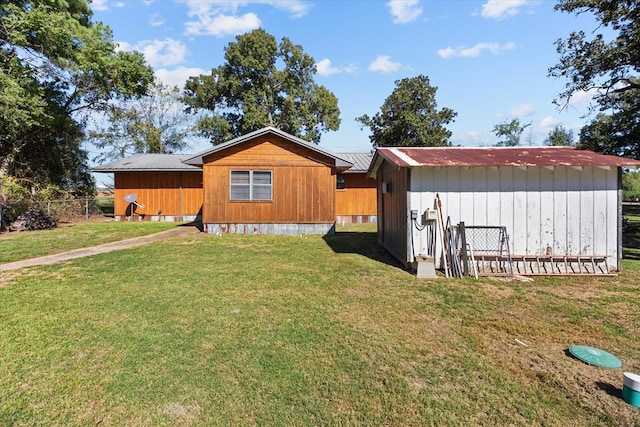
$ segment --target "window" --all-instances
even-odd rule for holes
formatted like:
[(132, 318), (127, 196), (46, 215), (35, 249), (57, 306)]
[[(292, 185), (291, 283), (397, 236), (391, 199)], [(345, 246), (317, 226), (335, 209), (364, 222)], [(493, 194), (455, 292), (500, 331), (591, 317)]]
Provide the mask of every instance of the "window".
[(258, 170), (232, 170), (230, 174), (230, 200), (264, 201), (268, 201), (272, 200), (272, 171)]
[(336, 181), (336, 189), (345, 189), (345, 180), (343, 175), (338, 175)]

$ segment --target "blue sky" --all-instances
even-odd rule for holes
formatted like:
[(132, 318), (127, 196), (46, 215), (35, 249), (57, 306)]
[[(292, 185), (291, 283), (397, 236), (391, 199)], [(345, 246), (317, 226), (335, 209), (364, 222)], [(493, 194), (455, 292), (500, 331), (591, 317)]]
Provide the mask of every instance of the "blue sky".
[[(596, 28), (592, 15), (575, 16), (553, 10), (555, 1), (393, 0), (389, 1), (287, 0), (226, 1), (222, 0), (93, 0), (94, 19), (109, 26), (121, 49), (142, 51), (161, 81), (182, 87), (188, 77), (205, 73), (224, 62), (224, 48), (238, 35), (260, 27), (278, 39), (287, 37), (315, 59), (318, 71), (316, 81), (338, 96), (342, 122), (339, 131), (324, 134), (319, 145), (335, 152), (367, 152), (371, 150), (368, 128), (361, 129), (355, 118), (363, 114), (374, 115), (394, 89), (395, 80), (422, 74), (429, 77), (431, 85), (437, 87), (436, 100), (439, 108), (448, 107), (459, 113), (454, 122), (446, 127), (453, 132), (451, 140), (454, 145), (471, 146), (493, 145), (498, 141), (492, 130), (497, 123), (517, 118), (523, 123), (532, 123), (521, 139), (524, 144), (541, 145), (550, 130), (558, 124), (573, 131), (575, 137), (588, 120), (581, 117), (586, 113), (590, 95), (586, 93), (575, 94), (567, 110), (559, 111), (551, 102), (563, 89), (565, 81), (547, 77), (547, 70), (559, 60), (554, 41), (576, 30), (592, 31)], [(208, 144), (197, 143), (188, 151), (193, 152), (208, 148)]]

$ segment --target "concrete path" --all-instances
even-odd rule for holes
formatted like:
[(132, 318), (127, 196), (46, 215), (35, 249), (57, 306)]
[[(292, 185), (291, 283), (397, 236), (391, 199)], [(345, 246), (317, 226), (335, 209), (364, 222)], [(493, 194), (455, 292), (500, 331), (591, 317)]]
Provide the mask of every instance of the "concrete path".
[(141, 246), (154, 242), (181, 236), (198, 233), (199, 229), (195, 226), (178, 226), (178, 227), (165, 231), (153, 234), (90, 247), (77, 249), (66, 252), (34, 258), (2, 264), (0, 264), (0, 271), (9, 271), (33, 266), (54, 264), (60, 262), (88, 256)]

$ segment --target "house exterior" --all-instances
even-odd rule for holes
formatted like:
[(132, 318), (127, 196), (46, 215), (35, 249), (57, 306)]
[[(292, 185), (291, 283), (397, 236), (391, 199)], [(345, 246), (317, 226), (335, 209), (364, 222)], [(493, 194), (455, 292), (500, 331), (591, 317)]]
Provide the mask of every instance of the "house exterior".
[[(376, 222), (376, 182), (365, 177), (373, 154), (350, 153), (336, 154), (272, 127), (267, 127), (195, 154), (140, 154), (96, 167), (94, 172), (114, 173), (114, 213), (117, 220), (184, 221), (201, 220), (209, 233), (270, 233), (287, 234), (324, 233), (334, 229), (335, 223)], [(134, 195), (137, 202), (133, 203), (124, 197)]]
[[(375, 154), (367, 175), (377, 180), (378, 242), (406, 266), (412, 265), (419, 255), (431, 252), (437, 266), (444, 267), (444, 239), (436, 239), (423, 228), (435, 219), (440, 224), (448, 219), (451, 224), (463, 223), (469, 226), (498, 226), (506, 228), (511, 257), (523, 260), (524, 274), (528, 273), (526, 262), (538, 262), (538, 270), (532, 274), (548, 272), (541, 269), (540, 262), (550, 261), (551, 272), (568, 273), (572, 262), (602, 260), (607, 272), (621, 269), (621, 167), (640, 168), (640, 161), (599, 154), (567, 147), (448, 148), (379, 148)], [(434, 228), (443, 235), (441, 225)]]
[[(182, 162), (191, 155), (157, 154), (139, 154), (93, 168), (94, 172), (114, 173), (114, 214), (117, 219), (132, 218), (159, 221), (191, 221), (199, 219), (201, 213), (203, 196), (202, 189), (202, 169)], [(136, 195), (136, 203), (132, 203), (125, 200), (126, 195)]]
[(211, 148), (184, 160), (185, 164), (203, 168), (203, 210), (202, 221), (206, 231), (210, 233), (253, 233), (286, 234), (332, 233), (335, 226), (336, 175), (350, 168), (352, 164), (332, 153), (273, 127), (267, 127)]

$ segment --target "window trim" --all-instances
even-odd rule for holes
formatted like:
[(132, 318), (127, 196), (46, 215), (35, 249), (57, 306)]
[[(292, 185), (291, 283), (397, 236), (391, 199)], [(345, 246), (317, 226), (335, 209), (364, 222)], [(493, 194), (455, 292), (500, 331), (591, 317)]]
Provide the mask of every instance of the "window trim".
[[(229, 173), (229, 200), (232, 202), (273, 202), (273, 171), (264, 169), (231, 169)], [(232, 186), (249, 186), (249, 198), (234, 198), (232, 195)], [(234, 172), (249, 172), (249, 184), (232, 184), (232, 177)], [(269, 184), (258, 184), (254, 183), (254, 172), (269, 172)], [(256, 186), (264, 188), (269, 186), (269, 198), (254, 198), (254, 190)]]

